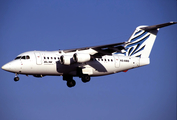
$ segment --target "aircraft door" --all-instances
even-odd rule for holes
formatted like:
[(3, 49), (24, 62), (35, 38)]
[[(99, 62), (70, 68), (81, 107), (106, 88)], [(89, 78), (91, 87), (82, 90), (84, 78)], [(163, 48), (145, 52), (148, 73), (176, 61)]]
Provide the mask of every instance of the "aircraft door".
[(41, 65), (42, 63), (42, 58), (40, 52), (35, 52), (36, 62), (37, 65)]
[(118, 56), (114, 56), (114, 61), (115, 67), (117, 67), (118, 68), (120, 64), (119, 65), (119, 61), (120, 61)]

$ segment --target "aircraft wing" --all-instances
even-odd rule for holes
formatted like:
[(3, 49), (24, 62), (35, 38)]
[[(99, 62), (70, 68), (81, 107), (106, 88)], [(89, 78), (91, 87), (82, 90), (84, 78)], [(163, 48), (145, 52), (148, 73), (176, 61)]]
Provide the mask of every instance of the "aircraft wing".
[(126, 42), (122, 42), (120, 43), (109, 44), (97, 46), (86, 47), (73, 49), (63, 50), (64, 53), (72, 52), (84, 50), (92, 49), (96, 51), (97, 51), (96, 55), (112, 55), (112, 53), (117, 52), (119, 52), (123, 49), (125, 48), (121, 45), (124, 45), (128, 43)]

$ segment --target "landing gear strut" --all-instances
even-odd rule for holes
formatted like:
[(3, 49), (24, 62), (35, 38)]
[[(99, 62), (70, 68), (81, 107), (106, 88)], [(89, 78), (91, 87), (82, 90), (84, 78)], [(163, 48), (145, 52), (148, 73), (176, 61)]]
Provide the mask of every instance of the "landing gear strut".
[(15, 73), (14, 81), (16, 82), (19, 81), (19, 76), (18, 78), (17, 73)]

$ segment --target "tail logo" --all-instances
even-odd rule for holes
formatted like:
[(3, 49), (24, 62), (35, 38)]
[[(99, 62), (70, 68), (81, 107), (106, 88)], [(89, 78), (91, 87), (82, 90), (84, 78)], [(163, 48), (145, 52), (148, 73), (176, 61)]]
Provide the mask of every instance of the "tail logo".
[(145, 41), (149, 38), (150, 34), (149, 32), (139, 29), (140, 30), (135, 31), (129, 40), (129, 43), (125, 46), (126, 50), (126, 56), (130, 56), (141, 57), (141, 51), (143, 51), (145, 47), (146, 46)]

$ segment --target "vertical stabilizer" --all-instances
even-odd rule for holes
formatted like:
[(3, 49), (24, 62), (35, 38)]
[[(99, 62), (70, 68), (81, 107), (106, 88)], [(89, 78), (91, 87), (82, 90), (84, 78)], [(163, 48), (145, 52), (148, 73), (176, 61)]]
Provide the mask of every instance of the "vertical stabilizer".
[(138, 26), (135, 31), (134, 31), (132, 35), (127, 42), (128, 43), (124, 46), (126, 49), (126, 56), (139, 57), (144, 58), (148, 58), (152, 49), (154, 43), (156, 38), (156, 36), (158, 32), (159, 28), (165, 27), (173, 24), (176, 24), (177, 22), (168, 22), (170, 23), (158, 24), (160, 25), (146, 26)]

